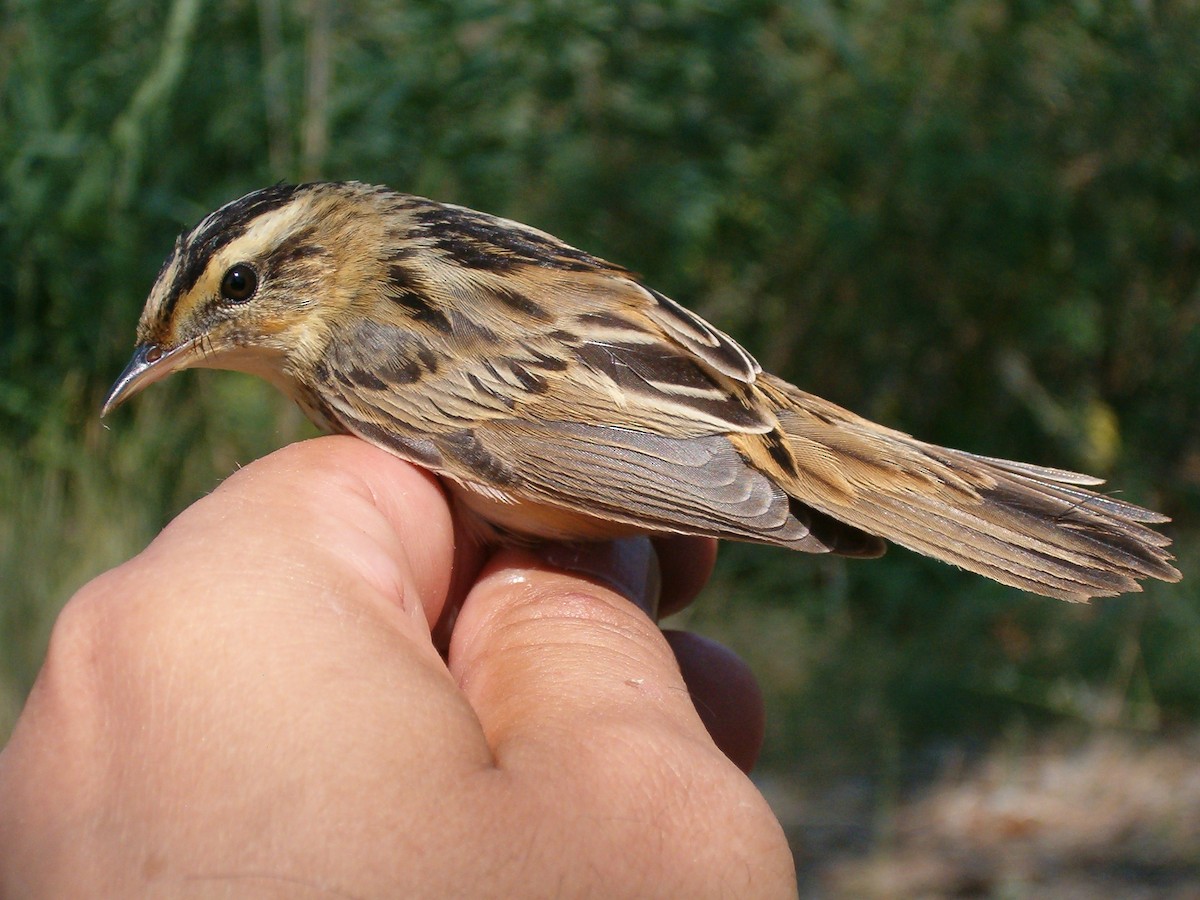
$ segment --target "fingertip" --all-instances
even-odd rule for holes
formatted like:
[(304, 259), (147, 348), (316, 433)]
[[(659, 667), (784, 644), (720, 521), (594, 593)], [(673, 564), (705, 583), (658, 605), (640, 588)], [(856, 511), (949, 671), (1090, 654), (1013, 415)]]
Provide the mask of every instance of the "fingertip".
[(718, 543), (715, 539), (695, 536), (667, 535), (654, 538), (653, 543), (657, 554), (662, 575), (662, 589), (658, 609), (658, 616), (666, 617), (686, 607), (695, 599), (711, 576), (717, 555)]
[(280, 593), (304, 589), (307, 570), (317, 565), (344, 571), (349, 583), (360, 582), (372, 586), (380, 600), (433, 623), (438, 619), (451, 589), (451, 579), (463, 550), (446, 495), (434, 475), (363, 441), (349, 436), (325, 436), (283, 447), (233, 473), (212, 493), (185, 510), (151, 546), (152, 550), (207, 545), (223, 560), (219, 573), (274, 566)]
[(646, 538), (631, 538), (604, 542), (574, 543), (551, 543), (538, 546), (532, 551), (551, 568), (596, 581), (629, 599), (652, 619), (657, 618), (662, 586), (662, 574), (655, 546)]
[(590, 744), (600, 723), (637, 722), (642, 734), (654, 735), (671, 726), (699, 732), (700, 728), (673, 655), (653, 620), (610, 585), (627, 579), (629, 574), (614, 579), (597, 570), (581, 574), (549, 566), (544, 558), (523, 550), (501, 550), (488, 562), (462, 608), (452, 639), (448, 661), (452, 674), (476, 710), (493, 747), (502, 759), (507, 748), (538, 748), (552, 759), (560, 756), (563, 742)]
[(761, 751), (765, 733), (765, 706), (761, 689), (750, 668), (730, 650), (713, 641), (690, 632), (666, 630), (664, 634), (675, 655), (692, 700), (700, 717), (713, 740), (726, 756), (745, 773), (752, 769)]

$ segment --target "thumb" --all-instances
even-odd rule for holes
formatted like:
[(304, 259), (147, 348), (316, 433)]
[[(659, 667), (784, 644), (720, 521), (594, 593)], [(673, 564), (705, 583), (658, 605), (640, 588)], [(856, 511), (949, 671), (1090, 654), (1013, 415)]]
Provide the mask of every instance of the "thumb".
[[(556, 548), (541, 558), (517, 551), (501, 551), (490, 561), (464, 604), (450, 649), (449, 668), (478, 716), (500, 766), (508, 754), (527, 760), (544, 757), (548, 766), (560, 768), (562, 759), (586, 761), (599, 746), (610, 763), (614, 746), (625, 752), (635, 744), (665, 760), (674, 752), (705, 758), (703, 765), (730, 766), (729, 761), (709, 735), (710, 729), (738, 751), (730, 755), (747, 769), (761, 739), (761, 723), (750, 737), (727, 738), (729, 730), (761, 716), (761, 699), (750, 675), (732, 655), (682, 639), (669, 642), (646, 612), (654, 608), (660, 579), (655, 554), (650, 542), (641, 539), (577, 548)], [(719, 711), (726, 728), (705, 724), (695, 705)], [(708, 679), (696, 677), (697, 664), (717, 667)], [(727, 715), (741, 704), (751, 710), (750, 716)]]
[[(794, 884), (794, 874), (782, 829), (752, 782), (714, 742), (698, 714), (670, 644), (649, 616), (610, 586), (615, 584), (648, 605), (655, 581), (655, 558), (648, 542), (641, 540), (642, 552), (613, 548), (597, 551), (610, 567), (595, 566), (595, 557), (573, 561), (585, 576), (551, 567), (545, 560), (516, 550), (501, 551), (488, 563), (464, 604), (450, 645), (449, 668), (478, 718), (498, 771), (508, 783), (523, 784), (542, 804), (540, 811), (570, 809), (574, 814), (555, 818), (558, 839), (596, 851), (602, 859), (638, 846), (657, 860), (682, 853), (693, 867), (698, 847), (717, 848), (721, 860), (756, 860), (755, 883)], [(631, 867), (650, 864), (629, 858)]]

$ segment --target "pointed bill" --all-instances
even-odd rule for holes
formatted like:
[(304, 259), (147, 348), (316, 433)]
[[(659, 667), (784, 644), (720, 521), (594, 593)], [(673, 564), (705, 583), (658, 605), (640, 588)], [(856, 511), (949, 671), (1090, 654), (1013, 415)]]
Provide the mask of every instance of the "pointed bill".
[(126, 367), (113, 385), (104, 401), (101, 412), (102, 418), (127, 399), (151, 384), (164, 378), (173, 372), (186, 367), (194, 361), (198, 344), (190, 342), (169, 350), (164, 350), (154, 344), (143, 344), (138, 346)]

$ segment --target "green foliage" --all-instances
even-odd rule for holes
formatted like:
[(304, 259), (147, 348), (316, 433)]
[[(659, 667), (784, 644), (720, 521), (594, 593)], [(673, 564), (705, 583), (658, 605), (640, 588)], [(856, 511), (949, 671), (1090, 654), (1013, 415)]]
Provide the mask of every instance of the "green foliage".
[[(273, 180), (324, 177), (376, 181), (518, 218), (643, 272), (649, 281), (735, 333), (770, 369), (860, 411), (942, 443), (1111, 475), (1129, 495), (1174, 514), (1185, 573), (1196, 556), (1200, 471), (1200, 67), (1195, 64), (1196, 3), (820, 2), (745, 0), (341, 3), (205, 2), (70, 4), (9, 0), (0, 34), (0, 498), (0, 683), (17, 698), (31, 682), (53, 614), (74, 586), (137, 550), (168, 518), (236, 465), (302, 433), (295, 415), (262, 387), (235, 376), (186, 376), (156, 388), (101, 429), (95, 408), (126, 356), (141, 301), (176, 233), (219, 204)], [(1200, 714), (1200, 606), (1194, 582), (1080, 610), (1017, 594), (898, 553), (881, 563), (846, 563), (733, 547), (695, 621), (746, 650), (775, 698), (777, 738), (790, 746), (878, 757), (934, 734), (985, 730), (1017, 717), (1156, 725)]]

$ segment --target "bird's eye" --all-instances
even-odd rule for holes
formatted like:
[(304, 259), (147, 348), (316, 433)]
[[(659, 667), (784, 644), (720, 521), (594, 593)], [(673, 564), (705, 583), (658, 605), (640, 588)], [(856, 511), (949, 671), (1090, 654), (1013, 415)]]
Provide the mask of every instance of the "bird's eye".
[(254, 293), (258, 284), (257, 275), (252, 267), (244, 263), (238, 263), (231, 267), (224, 275), (222, 279), (220, 289), (222, 297), (229, 301), (239, 303), (248, 300)]

